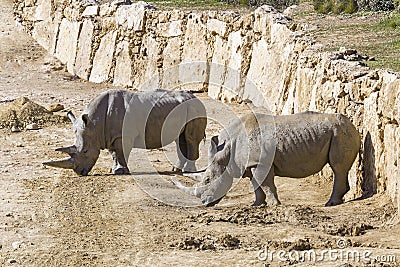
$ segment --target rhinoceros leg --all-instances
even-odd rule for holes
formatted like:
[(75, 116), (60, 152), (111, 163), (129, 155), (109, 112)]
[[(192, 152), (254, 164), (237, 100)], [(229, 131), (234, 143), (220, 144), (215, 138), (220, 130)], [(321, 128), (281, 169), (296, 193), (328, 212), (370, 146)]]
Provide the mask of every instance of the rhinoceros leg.
[(173, 168), (173, 171), (177, 171), (179, 172), (183, 170), (187, 172), (192, 172), (196, 171), (195, 161), (190, 159), (188, 150), (189, 151), (191, 146), (187, 141), (187, 139), (185, 135), (185, 133), (181, 133), (178, 139), (178, 140), (175, 141), (177, 150), (178, 158), (176, 165), (177, 166)]
[(188, 122), (185, 127), (184, 132), (184, 137), (186, 148), (186, 154), (184, 154), (186, 158), (186, 164), (185, 171), (196, 171), (195, 161), (199, 158), (199, 146), (201, 142), (205, 137), (205, 130), (208, 119), (200, 117), (201, 118), (196, 118)]
[(125, 159), (122, 147), (122, 143), (121, 138), (118, 138), (113, 144), (113, 148), (109, 150), (112, 156), (114, 163), (112, 170), (114, 174), (121, 175), (126, 174), (130, 174), (130, 172)]
[(180, 139), (175, 140), (176, 146), (177, 151), (178, 159), (174, 167), (173, 166), (173, 171), (182, 172), (183, 169), (186, 162), (186, 158), (183, 153), (187, 154), (186, 153), (186, 146), (182, 145), (182, 142), (180, 141), (182, 134), (181, 134), (179, 138)]
[(343, 198), (345, 194), (349, 191), (350, 187), (349, 187), (347, 171), (346, 173), (342, 173), (337, 171), (334, 171), (334, 181), (333, 190), (331, 196), (329, 200), (325, 205), (326, 206), (333, 206), (338, 205), (343, 203)]
[[(251, 169), (251, 176), (252, 176), (251, 180), (253, 187), (255, 193), (256, 199), (252, 206), (258, 206), (264, 204), (268, 206), (272, 206), (280, 204), (277, 193), (277, 189), (274, 182), (274, 177), (275, 175), (273, 166), (271, 166), (269, 170), (266, 167), (258, 165), (258, 166)], [(267, 176), (264, 175), (268, 172)]]
[(331, 143), (328, 158), (329, 156), (329, 163), (334, 173), (334, 183), (332, 192), (331, 196), (329, 200), (324, 206), (332, 206), (342, 204), (344, 195), (350, 190), (348, 179), (348, 173), (359, 151), (360, 145), (360, 141), (358, 133), (355, 129), (353, 134), (350, 132), (339, 133), (333, 137)]

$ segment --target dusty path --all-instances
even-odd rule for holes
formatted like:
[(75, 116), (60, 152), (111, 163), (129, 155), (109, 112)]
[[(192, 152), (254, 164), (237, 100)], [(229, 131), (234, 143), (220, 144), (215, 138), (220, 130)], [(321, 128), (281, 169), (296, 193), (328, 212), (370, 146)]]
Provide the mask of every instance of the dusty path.
[[(297, 180), (282, 178), (276, 180), (283, 205), (272, 208), (249, 208), (255, 195), (249, 191), (248, 180), (242, 180), (219, 205), (213, 208), (194, 207), (186, 208), (167, 205), (153, 199), (141, 190), (134, 176), (115, 176), (108, 174), (112, 159), (104, 152), (89, 177), (78, 177), (70, 171), (43, 167), (40, 162), (61, 156), (53, 149), (73, 142), (69, 124), (48, 125), (37, 131), (12, 133), (7, 129), (0, 131), (0, 229), (0, 266), (219, 266), (264, 266), (264, 262), (279, 265), (276, 258), (271, 262), (258, 259), (259, 251), (268, 248), (282, 251), (313, 249), (319, 254), (322, 250), (337, 249), (337, 241), (345, 242), (347, 250), (370, 251), (375, 256), (397, 255), (397, 260), (400, 264), (400, 227), (390, 227), (385, 224), (394, 216), (394, 208), (383, 195), (360, 201), (349, 202), (337, 207), (327, 208), (323, 207), (330, 193), (331, 182), (313, 177)], [(73, 79), (28, 36), (16, 28), (12, 18), (12, 1), (0, 0), (0, 105), (5, 105), (4, 101), (24, 96), (46, 107), (57, 102), (79, 113), (93, 96), (105, 90), (108, 86), (93, 84)], [(167, 161), (157, 161), (165, 151), (150, 151), (149, 156), (159, 171), (168, 171), (171, 166)], [(332, 261), (326, 256), (319, 266), (340, 266), (340, 261)], [(218, 124), (211, 122), (207, 130), (208, 136), (219, 129)], [(245, 105), (232, 105), (237, 114), (245, 111)], [(280, 265), (296, 264), (300, 266), (309, 266), (310, 262), (300, 263), (289, 261)], [(139, 158), (137, 168), (132, 172), (140, 172), (143, 159)], [(353, 266), (361, 266), (365, 263), (351, 262)], [(226, 120), (230, 120), (230, 112), (225, 112)], [(167, 147), (166, 152), (171, 152), (173, 148)], [(209, 99), (199, 95), (205, 102)], [(203, 156), (200, 165), (206, 162)], [(201, 148), (204, 156), (205, 145)]]

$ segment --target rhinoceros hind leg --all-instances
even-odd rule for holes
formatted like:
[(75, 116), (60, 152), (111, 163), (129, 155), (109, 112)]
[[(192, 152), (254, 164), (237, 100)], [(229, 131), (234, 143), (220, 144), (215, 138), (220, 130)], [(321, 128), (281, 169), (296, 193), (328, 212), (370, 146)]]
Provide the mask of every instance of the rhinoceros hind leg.
[(128, 168), (126, 167), (121, 166), (115, 169), (113, 169), (113, 173), (117, 175), (123, 175), (130, 174), (130, 172)]
[(263, 179), (257, 178), (255, 177), (260, 177), (263, 173), (265, 176), (266, 170), (259, 166), (251, 169), (252, 176), (251, 180), (253, 187), (255, 193), (256, 199), (252, 206), (259, 206), (264, 204), (268, 206), (280, 205), (280, 202), (277, 195), (277, 191), (276, 187), (274, 183), (274, 174), (273, 165), (270, 169), (267, 176)]
[(331, 196), (329, 200), (325, 205), (326, 206), (333, 206), (338, 205), (343, 203), (343, 198), (345, 194), (349, 191), (350, 187), (349, 187), (347, 171), (345, 174), (341, 174), (340, 172), (336, 171), (334, 171), (334, 181), (333, 190)]

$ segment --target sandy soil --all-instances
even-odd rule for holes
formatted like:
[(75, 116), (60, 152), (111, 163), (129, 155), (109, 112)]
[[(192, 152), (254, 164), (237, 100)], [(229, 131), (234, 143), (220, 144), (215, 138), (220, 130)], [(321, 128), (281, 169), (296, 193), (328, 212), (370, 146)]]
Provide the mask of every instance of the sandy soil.
[[(111, 159), (107, 152), (102, 153), (90, 176), (79, 177), (71, 171), (43, 167), (41, 162), (63, 156), (53, 150), (60, 146), (72, 144), (73, 138), (70, 123), (52, 123), (43, 124), (39, 130), (11, 133), (9, 128), (0, 130), (0, 245), (0, 266), (228, 266), (309, 266), (313, 264), (320, 266), (342, 266), (343, 252), (361, 253), (361, 260), (350, 258), (348, 266), (395, 266), (392, 255), (400, 265), (400, 227), (389, 224), (395, 215), (395, 209), (384, 195), (377, 195), (368, 199), (349, 202), (336, 207), (323, 207), (330, 194), (332, 182), (317, 176), (303, 179), (276, 178), (282, 205), (275, 207), (249, 207), (254, 198), (246, 179), (239, 180), (226, 198), (213, 208), (172, 206), (153, 199), (140, 188), (157, 183), (152, 180), (155, 176), (163, 178), (174, 196), (175, 189), (169, 181), (171, 165), (165, 155), (173, 155), (174, 146), (135, 155), (131, 177), (110, 175)], [(0, 108), (4, 108), (13, 99), (25, 97), (45, 107), (59, 103), (79, 114), (92, 97), (110, 87), (81, 81), (69, 75), (57, 61), (53, 59), (28, 36), (16, 27), (12, 17), (12, 1), (1, 0), (0, 47)], [(200, 98), (206, 102), (220, 120), (230, 121), (232, 113), (227, 107), (218, 105), (200, 93)], [(142, 172), (146, 161), (142, 155), (149, 158), (161, 175)], [(317, 262), (296, 259), (303, 251), (315, 251)], [(207, 128), (208, 137), (218, 131), (222, 126), (212, 121)], [(280, 263), (276, 251), (292, 252), (290, 259)], [(229, 106), (238, 115), (248, 109), (244, 103)], [(208, 143), (201, 145), (202, 153), (199, 166), (204, 168), (206, 160), (204, 156)]]

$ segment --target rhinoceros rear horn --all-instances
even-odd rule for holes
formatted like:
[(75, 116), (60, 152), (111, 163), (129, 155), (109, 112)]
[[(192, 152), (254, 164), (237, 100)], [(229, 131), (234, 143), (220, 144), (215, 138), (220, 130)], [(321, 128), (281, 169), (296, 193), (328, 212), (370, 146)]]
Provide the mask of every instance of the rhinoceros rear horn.
[(43, 162), (43, 165), (60, 168), (69, 169), (73, 169), (74, 167), (74, 162), (72, 158), (67, 158), (69, 159), (65, 159), (56, 161)]
[(77, 149), (75, 145), (71, 145), (73, 146), (64, 147), (55, 149), (55, 151), (57, 151), (69, 154), (70, 155), (72, 155), (76, 153), (77, 151)]
[(76, 120), (76, 119), (73, 113), (71, 112), (73, 111), (68, 111), (67, 115), (69, 119), (70, 119), (73, 124), (75, 124)]

